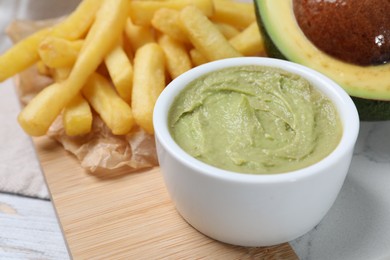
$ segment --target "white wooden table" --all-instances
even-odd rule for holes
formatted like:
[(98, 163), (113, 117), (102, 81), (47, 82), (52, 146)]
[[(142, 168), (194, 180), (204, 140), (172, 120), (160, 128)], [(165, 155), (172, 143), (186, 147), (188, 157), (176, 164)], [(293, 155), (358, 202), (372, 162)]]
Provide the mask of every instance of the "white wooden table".
[(0, 193), (0, 259), (66, 259), (70, 258), (58, 223), (55, 214), (51, 201), (8, 194)]

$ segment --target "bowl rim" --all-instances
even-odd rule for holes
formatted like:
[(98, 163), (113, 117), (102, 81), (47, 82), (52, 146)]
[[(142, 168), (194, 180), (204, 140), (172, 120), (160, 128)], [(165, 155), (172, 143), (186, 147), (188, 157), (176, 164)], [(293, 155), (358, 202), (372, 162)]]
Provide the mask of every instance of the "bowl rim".
[[(280, 59), (264, 57), (239, 57), (237, 58), (230, 58), (209, 62), (198, 66), (182, 74), (170, 82), (162, 92), (158, 98), (155, 105), (153, 115), (153, 120), (156, 142), (159, 141), (160, 145), (173, 157), (188, 167), (202, 174), (227, 181), (250, 183), (293, 182), (303, 178), (307, 178), (311, 176), (316, 172), (320, 172), (328, 167), (333, 165), (338, 161), (354, 147), (359, 133), (360, 122), (358, 113), (355, 104), (345, 90), (335, 82), (318, 71), (296, 63)], [(203, 162), (191, 156), (176, 143), (169, 132), (168, 123), (168, 113), (173, 101), (180, 92), (193, 80), (207, 73), (229, 67), (241, 66), (254, 65), (270, 67), (275, 67), (300, 76), (304, 77), (329, 98), (333, 101), (339, 114), (343, 129), (343, 133), (339, 143), (333, 151), (327, 156), (318, 162), (303, 168), (289, 172), (268, 174), (255, 174), (241, 173), (222, 169)]]

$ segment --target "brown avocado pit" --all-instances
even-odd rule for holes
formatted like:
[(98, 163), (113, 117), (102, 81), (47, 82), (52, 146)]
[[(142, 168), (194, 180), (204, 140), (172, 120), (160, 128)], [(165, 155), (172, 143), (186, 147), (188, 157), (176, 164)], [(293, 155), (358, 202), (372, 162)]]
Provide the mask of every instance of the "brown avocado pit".
[(293, 0), (293, 10), (299, 26), (307, 38), (318, 48), (329, 55), (346, 62), (356, 64), (361, 66), (378, 65), (390, 62), (390, 0)]

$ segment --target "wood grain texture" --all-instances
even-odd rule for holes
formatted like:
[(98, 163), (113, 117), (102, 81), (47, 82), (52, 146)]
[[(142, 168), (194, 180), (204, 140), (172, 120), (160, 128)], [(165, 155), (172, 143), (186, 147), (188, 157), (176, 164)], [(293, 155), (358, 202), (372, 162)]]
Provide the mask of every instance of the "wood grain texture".
[(74, 259), (195, 259), (203, 258), (236, 259), (298, 259), (289, 244), (263, 248), (250, 248), (234, 246), (218, 242), (205, 236), (194, 229), (180, 217), (173, 205), (166, 190), (158, 167), (140, 172), (128, 173), (126, 169), (120, 169), (112, 172), (104, 171), (93, 173), (88, 172), (81, 168), (77, 160), (69, 154), (56, 142), (46, 137), (33, 138), (37, 151), (51, 195), (70, 253)]

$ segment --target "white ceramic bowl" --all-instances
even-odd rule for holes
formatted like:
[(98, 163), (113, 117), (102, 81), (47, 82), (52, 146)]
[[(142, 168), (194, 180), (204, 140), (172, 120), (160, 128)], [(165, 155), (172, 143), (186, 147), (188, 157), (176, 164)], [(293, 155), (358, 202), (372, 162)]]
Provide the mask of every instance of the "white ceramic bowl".
[[(283, 243), (294, 239), (308, 232), (321, 221), (333, 204), (342, 186), (349, 168), (359, 129), (359, 119), (355, 105), (343, 89), (325, 76), (309, 68), (290, 62), (276, 59), (256, 57), (226, 59), (205, 64), (188, 71), (171, 82), (159, 97), (154, 110), (154, 124), (158, 158), (166, 186), (172, 200), (178, 211), (185, 220), (197, 230), (210, 237), (226, 243), (244, 246), (268, 246)], [(333, 101), (339, 113), (343, 127), (343, 133), (339, 144), (331, 154), (316, 164), (302, 169), (283, 174), (257, 175), (237, 173), (220, 169), (201, 162), (188, 154), (177, 145), (170, 134), (167, 121), (169, 109), (175, 97), (188, 83), (206, 73), (223, 68), (242, 65), (257, 65), (275, 67), (300, 75), (308, 80)]]

